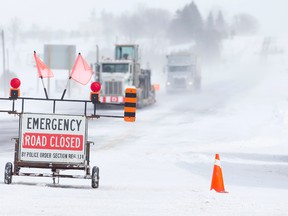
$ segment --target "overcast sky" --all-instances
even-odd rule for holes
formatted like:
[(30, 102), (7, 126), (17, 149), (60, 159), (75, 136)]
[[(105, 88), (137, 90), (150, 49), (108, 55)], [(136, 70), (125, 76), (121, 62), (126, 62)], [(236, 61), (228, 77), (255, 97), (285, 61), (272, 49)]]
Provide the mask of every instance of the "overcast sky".
[[(0, 26), (5, 26), (14, 17), (18, 17), (23, 25), (26, 27), (30, 27), (32, 23), (36, 23), (45, 27), (61, 28), (66, 27), (73, 28), (73, 26), (78, 26), (79, 22), (87, 20), (93, 9), (98, 13), (104, 10), (106, 11), (120, 14), (124, 12), (135, 10), (140, 5), (155, 8), (162, 8), (174, 12), (186, 4), (191, 2), (191, 0), (179, 0), (175, 1), (159, 0), (107, 0), (103, 1), (87, 0), (71, 0), (67, 1), (53, 0), (10, 0), (8, 1), (1, 1), (0, 10)], [(232, 0), (195, 0), (195, 2), (203, 16), (207, 16), (208, 12), (212, 9), (221, 9), (226, 17), (230, 18), (236, 14), (246, 12), (256, 17), (261, 22), (261, 30), (266, 34), (278, 34), (288, 31), (286, 26), (284, 24), (288, 17), (287, 13), (288, 1), (284, 0)], [(282, 24), (287, 29), (281, 29)]]

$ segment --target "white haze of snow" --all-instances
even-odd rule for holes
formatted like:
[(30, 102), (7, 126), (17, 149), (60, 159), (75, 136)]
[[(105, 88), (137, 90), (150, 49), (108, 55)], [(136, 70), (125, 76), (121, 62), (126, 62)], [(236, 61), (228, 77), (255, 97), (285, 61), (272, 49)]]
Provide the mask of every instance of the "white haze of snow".
[[(185, 5), (190, 3), (190, 0), (181, 0), (173, 1), (159, 0), (155, 1), (147, 0), (120, 0), (122, 1), (109, 0), (98, 2), (91, 0), (83, 0), (80, 2), (76, 0), (65, 1), (51, 0), (43, 0), (39, 1), (35, 0), (27, 0), (23, 1), (17, 0), (11, 0), (0, 3), (0, 26), (6, 26), (16, 17), (21, 21), (21, 25), (25, 28), (31, 28), (31, 24), (34, 23), (43, 28), (52, 29), (74, 29), (78, 27), (80, 23), (89, 19), (93, 11), (94, 11), (97, 17), (104, 11), (111, 13), (118, 14), (128, 13), (144, 7), (157, 8), (162, 8), (174, 13), (179, 9), (182, 9)], [(233, 0), (235, 1), (227, 0), (194, 0), (195, 4), (197, 5), (200, 12), (205, 19), (211, 10), (222, 10), (226, 19), (231, 20), (235, 14), (247, 13), (259, 20), (261, 28), (261, 33), (267, 35), (278, 36), (285, 33), (287, 35), (288, 32), (283, 24), (287, 18), (287, 12), (288, 2), (284, 0), (265, 1), (261, 0)]]
[[(100, 167), (100, 185), (98, 189), (92, 189), (90, 180), (68, 179), (60, 179), (59, 184), (53, 185), (51, 178), (41, 178), (13, 176), (12, 185), (3, 184), (5, 162), (13, 162), (14, 154), (12, 137), (17, 137), (18, 117), (1, 112), (1, 124), (0, 166), (3, 170), (0, 174), (0, 216), (12, 216), (41, 215), (48, 216), (77, 215), (120, 216), (135, 215), (164, 216), (187, 215), (244, 216), (248, 215), (259, 216), (281, 216), (287, 214), (288, 172), (288, 87), (287, 54), (271, 55), (266, 59), (260, 58), (259, 51), (263, 40), (258, 38), (236, 38), (225, 43), (222, 63), (217, 65), (202, 65), (202, 89), (198, 92), (167, 95), (163, 86), (157, 96), (157, 104), (138, 111), (136, 123), (127, 123), (120, 119), (103, 118), (89, 121), (89, 140), (96, 142), (91, 151), (91, 165)], [(220, 158), (226, 193), (218, 193), (210, 189), (215, 153), (220, 153)], [(123, 111), (114, 111), (121, 116)], [(29, 81), (22, 78), (23, 84)]]
[[(72, 215), (154, 216), (196, 215), (235, 216), (280, 216), (287, 215), (288, 171), (288, 97), (287, 42), (286, 37), (278, 38), (279, 46), (285, 52), (277, 55), (270, 55), (266, 58), (259, 56), (263, 40), (263, 37), (237, 38), (225, 41), (221, 64), (202, 65), (202, 89), (198, 92), (167, 95), (163, 86), (157, 94), (157, 104), (137, 111), (137, 119), (135, 123), (127, 123), (120, 119), (103, 118), (89, 121), (88, 138), (96, 143), (91, 148), (91, 166), (98, 166), (100, 170), (100, 185), (98, 189), (92, 189), (90, 180), (70, 179), (60, 179), (59, 184), (53, 185), (51, 178), (22, 177), (14, 176), (11, 186), (4, 184), (4, 168), (6, 163), (14, 161), (14, 144), (11, 138), (18, 136), (18, 117), (4, 113), (0, 113), (0, 176), (0, 215), (9, 216), (41, 215), (45, 216)], [(88, 1), (69, 1), (69, 9), (71, 15), (63, 17), (64, 3), (53, 1), (21, 1), (11, 0), (0, 5), (0, 25), (6, 25), (13, 17), (18, 16), (26, 27), (35, 21), (46, 26), (70, 26), (86, 19), (93, 8), (99, 13), (104, 9), (108, 11), (125, 11), (137, 6), (138, 1), (107, 1), (99, 3)], [(211, 7), (224, 8), (226, 14), (230, 16), (239, 12), (248, 12), (260, 19), (261, 25), (265, 30), (265, 36), (270, 36), (277, 32), (286, 33), (281, 28), (286, 17), (287, 2), (283, 0), (269, 1), (230, 1), (226, 0), (212, 1), (195, 1), (201, 12), (208, 13)], [(10, 53), (11, 63), (17, 59), (19, 64), (9, 66), (19, 75), (22, 82), (21, 91), (22, 96), (44, 96), (40, 82), (37, 95), (33, 83), (37, 70), (31, 65), (27, 65), (26, 55), (32, 55), (33, 50), (41, 52), (44, 44), (28, 43), (18, 47), (17, 52)], [(210, 189), (215, 153), (219, 153), (225, 186), (227, 193), (218, 193)], [(174, 11), (189, 1), (146, 1), (146, 5), (153, 7), (162, 7)], [(75, 93), (71, 97), (89, 99), (89, 87), (85, 87), (79, 95)], [(77, 43), (77, 48), (86, 53), (87, 41)], [(164, 84), (164, 73), (153, 78), (157, 82)], [(51, 97), (58, 98), (62, 92), (49, 92)], [(37, 109), (41, 104), (32, 103), (27, 109)], [(1, 102), (0, 108), (9, 109), (8, 105)], [(123, 111), (113, 111), (118, 115), (122, 115)], [(70, 108), (65, 107), (64, 113)], [(45, 169), (44, 173), (51, 172)]]

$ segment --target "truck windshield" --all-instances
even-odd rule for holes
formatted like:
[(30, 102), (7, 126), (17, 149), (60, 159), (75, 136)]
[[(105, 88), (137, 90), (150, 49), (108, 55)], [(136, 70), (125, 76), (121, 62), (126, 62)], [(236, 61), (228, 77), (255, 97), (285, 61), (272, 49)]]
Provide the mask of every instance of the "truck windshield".
[(102, 68), (102, 72), (113, 73), (117, 73), (115, 72), (121, 73), (125, 73), (129, 71), (129, 67), (128, 63), (117, 64), (113, 63), (106, 63), (108, 64), (103, 64)]
[(191, 70), (191, 66), (169, 66), (168, 69), (169, 72), (183, 72)]
[(190, 55), (171, 55), (167, 57), (168, 63), (168, 64), (173, 65), (186, 65), (195, 64), (195, 59), (196, 61), (195, 57), (194, 57)]

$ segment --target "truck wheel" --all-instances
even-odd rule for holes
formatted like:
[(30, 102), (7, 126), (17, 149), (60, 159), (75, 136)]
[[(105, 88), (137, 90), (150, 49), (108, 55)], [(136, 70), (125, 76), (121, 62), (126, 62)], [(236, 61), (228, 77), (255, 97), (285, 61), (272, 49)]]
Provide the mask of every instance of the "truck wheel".
[(99, 186), (99, 168), (96, 166), (95, 165), (92, 169), (92, 188), (98, 188)]
[(5, 166), (4, 181), (5, 184), (11, 184), (12, 180), (12, 172), (13, 166), (11, 162), (7, 162)]
[(195, 82), (194, 87), (195, 90), (200, 90), (201, 88), (201, 79), (197, 79)]
[(136, 105), (137, 109), (140, 109), (144, 107), (144, 103), (143, 100), (144, 102), (143, 94), (140, 94), (140, 97), (137, 97), (137, 101)]

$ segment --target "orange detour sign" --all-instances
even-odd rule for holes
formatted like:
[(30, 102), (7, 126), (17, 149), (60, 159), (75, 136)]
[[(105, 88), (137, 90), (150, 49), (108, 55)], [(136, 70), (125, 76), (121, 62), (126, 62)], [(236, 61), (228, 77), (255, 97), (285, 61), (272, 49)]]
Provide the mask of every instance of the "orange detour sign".
[(124, 113), (124, 121), (129, 122), (135, 122), (136, 115), (136, 111), (137, 93), (136, 88), (127, 88), (125, 91), (125, 96)]
[(225, 191), (223, 178), (222, 174), (222, 171), (220, 163), (220, 159), (219, 154), (216, 154), (215, 157), (214, 169), (213, 172), (211, 186), (210, 190), (214, 189), (216, 192), (223, 193), (228, 193)]

